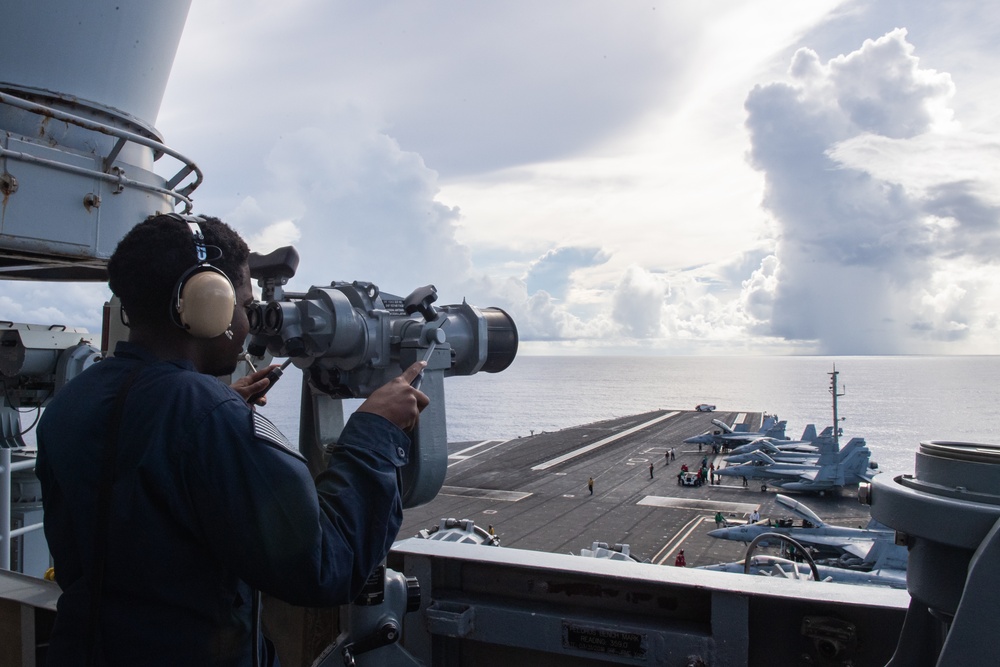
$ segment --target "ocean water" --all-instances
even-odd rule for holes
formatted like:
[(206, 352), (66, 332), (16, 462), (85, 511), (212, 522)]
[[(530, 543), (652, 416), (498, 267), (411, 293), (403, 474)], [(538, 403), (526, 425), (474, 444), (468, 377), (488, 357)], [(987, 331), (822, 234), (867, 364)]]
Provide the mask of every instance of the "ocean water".
[[(883, 471), (895, 474), (913, 471), (914, 452), (921, 441), (938, 440), (1000, 443), (1000, 357), (968, 356), (815, 357), (803, 356), (763, 357), (570, 357), (520, 356), (502, 373), (447, 378), (445, 384), (449, 442), (515, 438), (655, 409), (692, 409), (701, 402), (715, 404), (720, 411), (766, 411), (788, 421), (787, 436), (798, 437), (807, 424), (814, 423), (819, 430), (832, 423), (831, 370), (839, 370), (839, 411), (844, 438), (863, 437), (872, 451), (872, 458)], [(290, 370), (270, 394), (266, 413), (293, 441), (297, 435), (300, 372)]]

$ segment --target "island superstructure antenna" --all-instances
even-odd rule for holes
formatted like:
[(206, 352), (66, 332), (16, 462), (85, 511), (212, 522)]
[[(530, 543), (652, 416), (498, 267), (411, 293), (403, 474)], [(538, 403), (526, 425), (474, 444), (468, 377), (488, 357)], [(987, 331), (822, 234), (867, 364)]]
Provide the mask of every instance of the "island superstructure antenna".
[(830, 390), (832, 397), (833, 421), (833, 435), (835, 444), (839, 451), (839, 435), (841, 430), (839, 426), (838, 405), (838, 397), (842, 396), (846, 394), (846, 386), (842, 387), (843, 391), (838, 394), (837, 381), (839, 374), (834, 363), (832, 372), (827, 375), (831, 376)]

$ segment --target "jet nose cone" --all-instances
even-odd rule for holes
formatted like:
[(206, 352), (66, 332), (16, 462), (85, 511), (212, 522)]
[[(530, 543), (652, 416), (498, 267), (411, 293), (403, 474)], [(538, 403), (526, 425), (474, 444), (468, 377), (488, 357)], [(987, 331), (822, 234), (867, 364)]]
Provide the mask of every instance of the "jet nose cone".
[(728, 534), (728, 529), (723, 528), (719, 529), (715, 529), (708, 532), (709, 537), (724, 539)]

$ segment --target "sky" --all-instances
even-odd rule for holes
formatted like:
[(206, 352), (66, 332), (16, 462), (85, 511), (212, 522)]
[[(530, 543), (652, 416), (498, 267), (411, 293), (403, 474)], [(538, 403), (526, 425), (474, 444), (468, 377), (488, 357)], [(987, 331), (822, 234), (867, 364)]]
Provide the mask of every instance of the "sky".
[[(194, 0), (155, 125), (170, 146), (198, 162), (206, 181), (194, 194), (195, 212), (220, 216), (240, 231), (257, 252), (294, 244), (303, 257), (292, 290), (339, 280), (367, 280), (396, 295), (433, 282), (443, 304), (462, 302), (504, 308), (518, 324), (522, 354), (999, 354), (1000, 329), (1000, 103), (994, 74), (1000, 65), (1000, 14), (979, 1), (737, 0), (709, 3), (640, 3), (575, 0), (484, 2), (378, 2)], [(0, 296), (0, 307), (15, 321), (63, 321), (97, 330), (105, 288), (92, 285), (19, 285)]]

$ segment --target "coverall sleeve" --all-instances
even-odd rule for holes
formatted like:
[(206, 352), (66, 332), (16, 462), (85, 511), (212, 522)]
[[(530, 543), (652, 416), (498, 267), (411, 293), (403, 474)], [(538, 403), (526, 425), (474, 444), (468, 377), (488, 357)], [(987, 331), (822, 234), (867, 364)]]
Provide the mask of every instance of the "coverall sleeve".
[(331, 606), (350, 602), (358, 593), (371, 571), (384, 557), (396, 537), (402, 518), (397, 469), (407, 461), (410, 443), (407, 435), (379, 415), (356, 413), (349, 420), (332, 455), (328, 468), (313, 481), (304, 460), (253, 429), (253, 417), (241, 417), (242, 404), (230, 410), (216, 410), (198, 431), (198, 442), (191, 453), (185, 481), (205, 541), (223, 564), (249, 585), (292, 604), (307, 606)]

